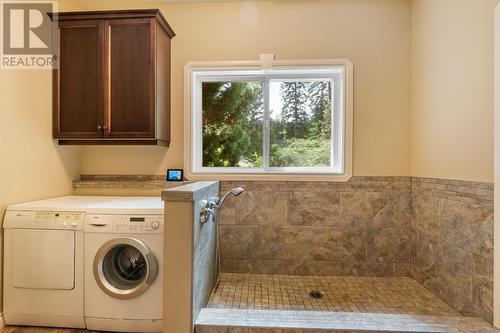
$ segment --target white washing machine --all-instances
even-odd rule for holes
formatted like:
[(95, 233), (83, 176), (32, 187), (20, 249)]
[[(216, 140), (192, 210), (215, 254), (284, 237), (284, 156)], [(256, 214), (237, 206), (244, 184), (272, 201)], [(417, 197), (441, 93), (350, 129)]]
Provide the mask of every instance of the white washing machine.
[(5, 323), (9, 325), (26, 325), (85, 328), (84, 315), (83, 230), (85, 213), (88, 208), (97, 204), (118, 199), (114, 197), (68, 196), (8, 206), (4, 220), (4, 286), (3, 306)]
[(84, 230), (85, 256), (85, 318), (87, 329), (92, 330), (130, 332), (161, 332), (163, 328), (163, 293), (164, 205), (160, 198), (138, 197), (124, 199), (96, 206), (87, 212)]

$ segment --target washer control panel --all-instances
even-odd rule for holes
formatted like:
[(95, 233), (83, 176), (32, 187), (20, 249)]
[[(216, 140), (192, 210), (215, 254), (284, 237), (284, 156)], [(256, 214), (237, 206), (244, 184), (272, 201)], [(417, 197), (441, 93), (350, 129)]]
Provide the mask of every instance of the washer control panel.
[(90, 232), (126, 233), (163, 233), (164, 215), (111, 215), (89, 214), (86, 218), (85, 226), (84, 230)]

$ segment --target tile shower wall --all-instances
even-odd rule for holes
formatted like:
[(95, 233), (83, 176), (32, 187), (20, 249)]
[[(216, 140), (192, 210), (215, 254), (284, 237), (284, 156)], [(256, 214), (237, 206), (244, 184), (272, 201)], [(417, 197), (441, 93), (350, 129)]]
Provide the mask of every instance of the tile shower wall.
[[(203, 206), (201, 202), (197, 201), (194, 205), (193, 245), (193, 256), (194, 260), (193, 265), (193, 319), (197, 317), (202, 308), (206, 306), (210, 297), (215, 281), (216, 268), (215, 266), (216, 244), (216, 228), (214, 223), (210, 223), (200, 224), (200, 211)], [(207, 189), (207, 194), (203, 197), (208, 199), (217, 195), (217, 187)]]
[(355, 177), (346, 183), (316, 182), (222, 182), (221, 191), (242, 185), (246, 190), (239, 198), (229, 198), (221, 212), (221, 237), (222, 271), (277, 274), (365, 276), (408, 276), (411, 270), (410, 240), (411, 236), (410, 221), (411, 177)]
[(487, 321), (492, 322), (493, 292), (493, 184), (485, 183), (418, 178), (414, 178), (412, 186), (412, 275), (415, 279), (465, 315), (480, 316)]

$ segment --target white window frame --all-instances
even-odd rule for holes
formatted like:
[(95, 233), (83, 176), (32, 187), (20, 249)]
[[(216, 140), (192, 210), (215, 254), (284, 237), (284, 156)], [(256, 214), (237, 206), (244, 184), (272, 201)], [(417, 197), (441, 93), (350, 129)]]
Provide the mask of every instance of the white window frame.
[[(274, 61), (271, 69), (264, 69), (260, 61), (236, 62), (190, 62), (185, 67), (185, 88), (184, 105), (185, 109), (184, 126), (184, 167), (187, 179), (192, 180), (217, 179), (246, 180), (295, 180), (348, 181), (352, 176), (352, 142), (353, 120), (353, 64), (348, 60), (306, 60), (302, 61)], [(201, 88), (203, 82), (254, 80), (263, 82), (265, 86), (264, 93), (268, 92), (267, 86), (271, 80), (296, 79), (300, 78), (330, 80), (334, 83), (333, 116), (332, 137), (334, 141), (332, 148), (332, 167), (286, 167), (248, 168), (226, 167), (202, 167), (202, 135)], [(269, 166), (268, 155), (270, 135), (269, 98), (265, 95), (263, 135), (263, 151), (264, 165)], [(235, 74), (229, 75), (229, 70)]]

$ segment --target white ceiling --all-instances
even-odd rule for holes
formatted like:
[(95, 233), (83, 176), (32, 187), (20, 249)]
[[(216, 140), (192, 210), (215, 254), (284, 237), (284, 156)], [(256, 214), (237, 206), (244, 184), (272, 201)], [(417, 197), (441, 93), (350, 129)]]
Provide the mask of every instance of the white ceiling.
[[(241, 2), (264, 1), (273, 1), (277, 2), (286, 1), (288, 2), (293, 1), (301, 1), (299, 0), (123, 0), (122, 3), (126, 3), (127, 2), (136, 4), (139, 3), (147, 4), (158, 3), (193, 3), (214, 2)], [(110, 0), (103, 0), (99, 1), (91, 0), (81, 0), (81, 2), (86, 3), (95, 1), (96, 2), (105, 2)]]
[(308, 1), (316, 1), (314, 0), (122, 0), (118, 2), (116, 0), (78, 0), (84, 7), (82, 8), (102, 8), (108, 6), (115, 6), (119, 3), (119, 8), (137, 7), (141, 7), (143, 6), (149, 8), (163, 4), (174, 3), (198, 3), (221, 2), (253, 2), (257, 1), (262, 2), (267, 1), (279, 3), (293, 2)]

